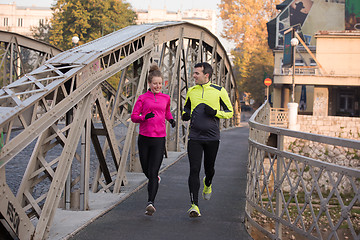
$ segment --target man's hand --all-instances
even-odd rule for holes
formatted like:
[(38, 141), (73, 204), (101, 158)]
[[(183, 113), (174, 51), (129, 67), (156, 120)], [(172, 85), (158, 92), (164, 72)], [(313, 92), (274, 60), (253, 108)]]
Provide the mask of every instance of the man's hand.
[(153, 118), (155, 116), (153, 112), (151, 112), (145, 115), (145, 120), (150, 119), (148, 118)]
[(205, 105), (205, 113), (210, 116), (212, 116), (212, 117), (216, 115), (217, 111), (218, 110), (215, 110), (209, 106), (207, 105)]
[(191, 120), (190, 119), (190, 114), (186, 112), (182, 115), (182, 120), (185, 121)]
[(172, 128), (174, 128), (176, 124), (177, 123), (173, 120), (175, 119), (170, 119), (169, 122), (170, 123)]

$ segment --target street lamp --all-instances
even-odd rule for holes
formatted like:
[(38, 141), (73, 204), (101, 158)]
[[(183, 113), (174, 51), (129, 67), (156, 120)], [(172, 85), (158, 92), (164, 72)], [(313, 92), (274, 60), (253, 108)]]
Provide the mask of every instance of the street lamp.
[(77, 36), (73, 36), (72, 38), (72, 42), (74, 45), (75, 48), (76, 46), (77, 45), (79, 41), (79, 37)]
[(299, 43), (299, 41), (296, 37), (291, 39), (290, 43), (293, 49), (293, 59), (292, 68), (293, 66), (292, 75), (292, 88), (291, 97), (292, 102), (288, 103), (288, 120), (289, 124), (288, 128), (293, 130), (297, 130), (298, 128), (297, 123), (298, 105), (295, 101), (294, 93), (295, 89), (295, 79), (294, 81), (295, 75), (295, 59), (296, 47)]
[(296, 38), (292, 38), (290, 42), (292, 47), (293, 47), (293, 61), (292, 68), (293, 66), (292, 77), (292, 92), (291, 94), (292, 102), (295, 102), (294, 96), (295, 86), (295, 79), (294, 81), (295, 75), (295, 59), (296, 47), (299, 43), (299, 40), (295, 37)]

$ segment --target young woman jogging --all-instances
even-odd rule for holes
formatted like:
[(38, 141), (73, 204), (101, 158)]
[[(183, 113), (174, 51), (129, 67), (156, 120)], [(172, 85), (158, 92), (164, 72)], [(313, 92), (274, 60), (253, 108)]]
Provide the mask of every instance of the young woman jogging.
[(170, 111), (170, 96), (162, 93), (161, 92), (163, 81), (163, 77), (161, 72), (157, 65), (152, 65), (149, 72), (147, 80), (149, 87), (147, 92), (139, 96), (135, 104), (131, 117), (132, 122), (136, 123), (140, 123), (139, 130), (138, 142), (139, 156), (143, 172), (148, 179), (148, 202), (146, 207), (145, 214), (152, 216), (156, 210), (154, 204), (159, 185), (159, 179), (158, 175), (160, 167), (162, 163), (165, 150), (166, 124), (166, 119), (170, 123), (172, 127), (175, 127), (175, 122)]

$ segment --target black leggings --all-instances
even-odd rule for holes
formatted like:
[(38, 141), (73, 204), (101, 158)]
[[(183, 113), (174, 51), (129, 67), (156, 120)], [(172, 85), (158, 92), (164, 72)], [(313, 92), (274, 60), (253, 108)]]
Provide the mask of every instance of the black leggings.
[(206, 184), (208, 187), (211, 183), (215, 172), (215, 163), (216, 157), (218, 150), (219, 144), (219, 140), (213, 141), (190, 140), (188, 142), (188, 155), (190, 166), (190, 174), (188, 180), (189, 189), (190, 193), (191, 203), (198, 205), (198, 197), (200, 185), (200, 181), (199, 177), (201, 168), (202, 160), (203, 152), (204, 154), (204, 168), (206, 179)]
[(138, 141), (139, 156), (142, 169), (145, 175), (149, 179), (148, 186), (148, 201), (154, 203), (155, 199), (158, 189), (159, 184), (158, 181), (158, 175), (162, 162), (165, 149), (165, 137), (147, 137), (139, 134)]

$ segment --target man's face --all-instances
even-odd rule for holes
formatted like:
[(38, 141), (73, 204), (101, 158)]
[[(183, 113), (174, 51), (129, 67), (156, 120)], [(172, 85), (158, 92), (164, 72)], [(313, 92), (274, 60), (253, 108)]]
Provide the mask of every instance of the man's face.
[(209, 81), (208, 76), (209, 76), (208, 74), (204, 74), (203, 71), (203, 67), (199, 67), (194, 69), (193, 77), (195, 80), (195, 84), (197, 85), (201, 85), (207, 83)]

